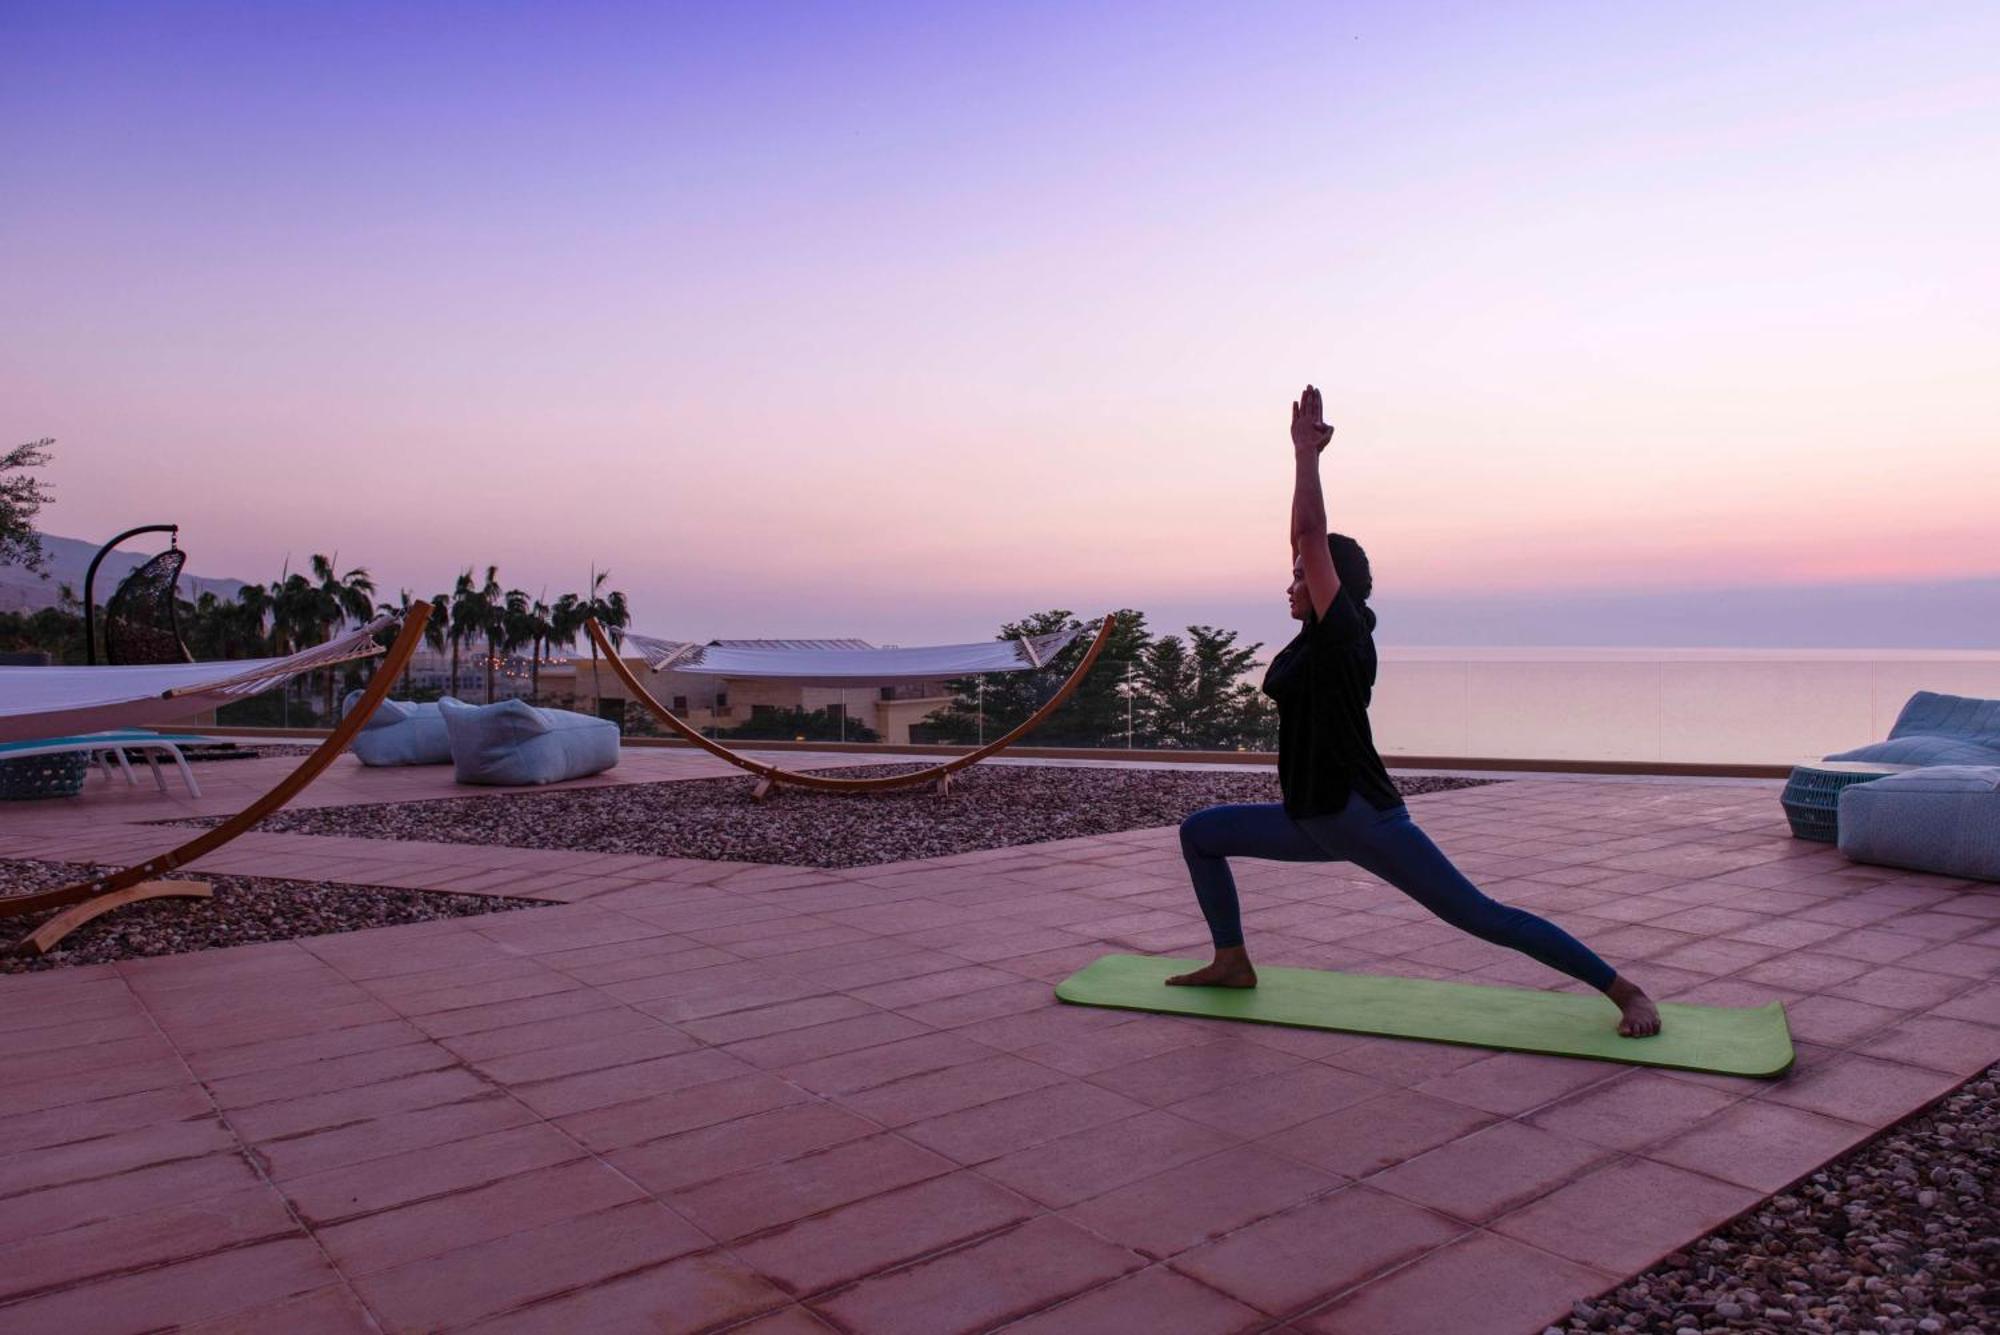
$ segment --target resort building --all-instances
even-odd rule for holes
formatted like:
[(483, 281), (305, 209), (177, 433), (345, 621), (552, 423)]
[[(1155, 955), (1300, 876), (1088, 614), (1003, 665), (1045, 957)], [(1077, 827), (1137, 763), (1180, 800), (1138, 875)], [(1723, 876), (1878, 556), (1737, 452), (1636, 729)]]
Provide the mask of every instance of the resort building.
[[(658, 699), (694, 728), (728, 731), (772, 714), (825, 711), (871, 731), (883, 743), (895, 745), (922, 744), (939, 740), (926, 721), (952, 701), (947, 681), (908, 682), (871, 687), (830, 687), (764, 680), (741, 680), (673, 670), (654, 672), (644, 657), (627, 653), (623, 661)], [(646, 717), (610, 670), (602, 665), (594, 673), (587, 650), (563, 662), (543, 663), (540, 675), (543, 702), (618, 719), (632, 727)], [(862, 650), (878, 647), (858, 638), (796, 639), (718, 639), (708, 642), (718, 647), (795, 650)], [(523, 694), (526, 688), (526, 664), (517, 669)]]
[[(413, 655), (407, 675), (411, 690), (421, 698), (429, 698), (436, 694), (451, 694), (472, 703), (484, 703), (486, 689), (486, 655), (476, 649), (461, 649), (455, 688), (452, 679), (451, 654), (424, 648)], [(504, 656), (496, 660), (493, 687), (495, 699), (527, 698), (532, 687), (528, 659), (517, 656)]]

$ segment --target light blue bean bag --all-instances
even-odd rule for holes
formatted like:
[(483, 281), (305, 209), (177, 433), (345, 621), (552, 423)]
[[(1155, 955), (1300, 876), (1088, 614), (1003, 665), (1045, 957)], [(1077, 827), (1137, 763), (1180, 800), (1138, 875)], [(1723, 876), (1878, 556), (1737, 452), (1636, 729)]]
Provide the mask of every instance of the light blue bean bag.
[(2000, 765), (2000, 701), (1919, 691), (1905, 704), (1887, 740), (1825, 757), (1829, 760), (1861, 761), (1926, 766)]
[(1849, 859), (1967, 878), (2000, 881), (2000, 766), (1949, 765), (1923, 768), (1849, 786), (1838, 795), (1838, 848)]
[(512, 699), (477, 707), (453, 700), (440, 701), (458, 783), (497, 785), (539, 785), (587, 776), (616, 766), (619, 758), (619, 730), (616, 723), (569, 711), (535, 708), (520, 700)]
[[(351, 743), (351, 749), (364, 766), (397, 766), (439, 764), (451, 761), (451, 746), (438, 702), (405, 702), (384, 699)], [(344, 698), (343, 715), (350, 711), (363, 692), (356, 690)]]

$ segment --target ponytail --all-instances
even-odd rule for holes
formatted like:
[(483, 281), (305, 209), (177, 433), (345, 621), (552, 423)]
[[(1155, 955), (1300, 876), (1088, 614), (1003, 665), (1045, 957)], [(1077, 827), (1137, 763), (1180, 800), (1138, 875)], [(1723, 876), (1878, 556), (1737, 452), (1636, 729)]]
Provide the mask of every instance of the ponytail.
[(1367, 603), (1372, 593), (1372, 573), (1366, 553), (1354, 539), (1343, 534), (1329, 533), (1327, 540), (1331, 557), (1343, 590), (1353, 602), (1372, 633), (1378, 619)]

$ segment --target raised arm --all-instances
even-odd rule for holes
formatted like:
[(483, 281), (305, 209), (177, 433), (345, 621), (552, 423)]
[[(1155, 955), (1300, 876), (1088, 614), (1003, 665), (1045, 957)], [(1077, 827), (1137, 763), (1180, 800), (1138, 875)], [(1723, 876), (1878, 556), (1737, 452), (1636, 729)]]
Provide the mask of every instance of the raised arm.
[(1309, 384), (1293, 407), (1291, 431), (1295, 460), (1295, 481), (1291, 514), (1291, 542), (1295, 561), (1301, 564), (1316, 618), (1324, 618), (1341, 586), (1327, 542), (1328, 526), (1319, 473), (1319, 457), (1334, 432), (1323, 420), (1323, 403), (1319, 389)]

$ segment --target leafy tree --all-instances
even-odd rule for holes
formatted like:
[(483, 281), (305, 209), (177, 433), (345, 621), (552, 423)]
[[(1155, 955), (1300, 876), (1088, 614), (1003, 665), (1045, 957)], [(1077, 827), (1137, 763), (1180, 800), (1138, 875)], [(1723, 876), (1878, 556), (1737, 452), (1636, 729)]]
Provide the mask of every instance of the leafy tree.
[(1275, 702), (1263, 693), (1260, 683), (1249, 683), (1238, 717), (1241, 730), (1241, 745), (1251, 750), (1274, 751), (1278, 748), (1278, 719)]
[(1153, 640), (1134, 666), (1133, 692), (1136, 733), (1149, 746), (1160, 746), (1163, 737), (1173, 737), (1172, 745), (1186, 745), (1179, 735), (1186, 730), (1178, 726), (1183, 720), (1195, 689), (1195, 666), (1184, 641), (1178, 636), (1170, 635)]
[(55, 664), (79, 664), (85, 660), (84, 626), (79, 599), (71, 585), (61, 584), (58, 605), (27, 612), (0, 613), (0, 649), (46, 652)]
[[(952, 680), (953, 703), (927, 721), (939, 735), (959, 742), (975, 741), (981, 734), (980, 717), (983, 707), (985, 739), (990, 740), (1022, 722), (1051, 697), (1081, 661), (1091, 643), (1093, 628), (1075, 637), (1042, 671), (986, 675), (982, 703), (979, 677)], [(1137, 660), (1149, 640), (1144, 613), (1128, 608), (1116, 612), (1118, 622), (1107, 648), (1073, 697), (1042, 726), (1036, 738), (1052, 745), (1104, 745), (1124, 738), (1126, 707), (1122, 691), (1126, 664)], [(1011, 640), (1085, 627), (1066, 609), (1051, 609), (1002, 626), (996, 639)]]
[(203, 661), (264, 657), (271, 651), (265, 624), (271, 602), (271, 592), (263, 585), (246, 584), (233, 599), (204, 590), (193, 601), (179, 600), (177, 610), (180, 625), (194, 658)]
[(1152, 641), (1140, 655), (1135, 669), (1136, 705), (1144, 720), (1148, 744), (1172, 748), (1225, 749), (1248, 744), (1250, 715), (1258, 709), (1259, 691), (1241, 680), (1254, 661), (1261, 644), (1237, 647), (1238, 633), (1203, 625), (1189, 625), (1186, 642), (1173, 634)]
[(37, 573), (45, 573), (46, 558), (40, 537), (33, 525), (41, 506), (52, 498), (47, 484), (27, 470), (43, 467), (49, 462), (53, 438), (46, 438), (18, 446), (0, 455), (0, 565), (20, 566)]
[(226, 657), (227, 630), (226, 626), (227, 604), (211, 591), (204, 591), (193, 601), (177, 600), (177, 619), (185, 641), (195, 660), (208, 660)]
[[(1106, 650), (1074, 696), (1036, 735), (1050, 744), (1097, 746), (1122, 743), (1129, 733), (1135, 745), (1203, 749), (1274, 746), (1276, 716), (1255, 685), (1244, 680), (1262, 645), (1238, 645), (1238, 633), (1202, 625), (1188, 626), (1186, 636), (1151, 637), (1141, 612), (1125, 608)], [(1082, 633), (1041, 673), (992, 674), (985, 678), (983, 734), (988, 741), (1020, 723), (1049, 698), (1087, 652), (1089, 636)], [(954, 680), (952, 704), (926, 721), (941, 737), (964, 744), (980, 737), (980, 678)], [(1044, 634), (1080, 624), (1065, 610), (1050, 610), (1004, 625), (997, 639)]]

